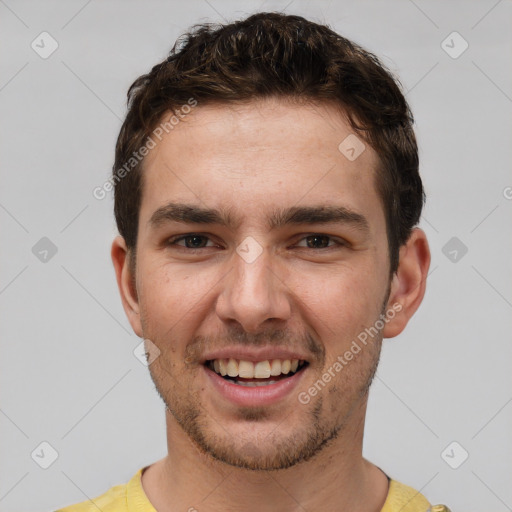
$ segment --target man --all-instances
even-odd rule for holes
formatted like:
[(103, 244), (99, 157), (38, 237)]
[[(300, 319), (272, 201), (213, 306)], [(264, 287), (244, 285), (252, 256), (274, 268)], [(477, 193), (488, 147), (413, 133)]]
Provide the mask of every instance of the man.
[(115, 188), (115, 214), (120, 234), (112, 244), (112, 258), (124, 308), (135, 334), (144, 339), (151, 376), (166, 407), (168, 456), (138, 471), (128, 484), (116, 486), (102, 496), (63, 511), (304, 511), (425, 512), (430, 506), (425, 496), (394, 480), (362, 457), (363, 432), (369, 387), (377, 367), (383, 339), (400, 334), (423, 300), (430, 256), (426, 235), (417, 227), (424, 200), (411, 114), (400, 89), (376, 57), (324, 27), (296, 16), (264, 12), (225, 26), (199, 25), (174, 47), (169, 57), (135, 82), (129, 90), (129, 110), (118, 139), (112, 184)]

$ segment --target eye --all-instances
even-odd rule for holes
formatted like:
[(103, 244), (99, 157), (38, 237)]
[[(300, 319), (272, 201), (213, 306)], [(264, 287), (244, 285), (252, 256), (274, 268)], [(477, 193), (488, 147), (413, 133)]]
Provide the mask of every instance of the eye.
[[(327, 249), (336, 245), (340, 246), (347, 245), (341, 241), (334, 240), (331, 236), (320, 234), (311, 234), (301, 239), (299, 244), (297, 246), (302, 247), (306, 247), (312, 249)], [(300, 245), (302, 241), (306, 241), (306, 245)], [(329, 245), (329, 241), (333, 243), (332, 245)]]
[[(184, 235), (178, 237), (172, 238), (168, 240), (168, 245), (173, 246), (177, 246), (192, 250), (206, 248), (206, 244), (208, 240), (210, 240), (207, 236), (194, 233), (190, 234)], [(182, 244), (177, 242), (185, 242)]]
[[(167, 245), (179, 248), (186, 251), (187, 253), (191, 253), (216, 246), (212, 240), (208, 236), (196, 233), (190, 233), (172, 238), (167, 241)], [(302, 238), (295, 246), (300, 248), (315, 249), (320, 250), (333, 248), (347, 246), (346, 242), (340, 239), (336, 239), (328, 235), (320, 234), (311, 234)]]

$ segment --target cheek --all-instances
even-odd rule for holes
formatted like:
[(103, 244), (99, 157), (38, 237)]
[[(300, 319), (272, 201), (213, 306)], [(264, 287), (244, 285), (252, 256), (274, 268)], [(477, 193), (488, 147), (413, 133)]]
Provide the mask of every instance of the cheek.
[(187, 311), (190, 307), (191, 290), (187, 289), (187, 283), (190, 281), (189, 276), (179, 276), (175, 273), (171, 274), (170, 269), (159, 267), (144, 273), (144, 279), (141, 285), (141, 291), (139, 294), (139, 300), (143, 314), (143, 323), (147, 335), (152, 334), (157, 336), (168, 331), (174, 326), (179, 326), (180, 319), (185, 316)]
[(373, 321), (380, 312), (380, 308), (383, 297), (382, 284), (371, 267), (363, 271), (352, 269), (327, 269), (320, 276), (318, 272), (309, 274), (305, 272), (301, 273), (300, 280), (296, 282), (297, 295), (306, 308), (311, 311), (313, 319), (327, 336), (338, 335), (343, 337), (344, 333), (353, 334), (354, 330), (364, 327), (367, 321)]
[(217, 272), (186, 269), (181, 268), (175, 264), (156, 262), (151, 269), (146, 267), (139, 297), (139, 302), (141, 306), (143, 328), (147, 337), (154, 336), (160, 343), (165, 342), (170, 343), (171, 339), (188, 340), (193, 334), (199, 324), (212, 306), (211, 293), (208, 294), (223, 275)]

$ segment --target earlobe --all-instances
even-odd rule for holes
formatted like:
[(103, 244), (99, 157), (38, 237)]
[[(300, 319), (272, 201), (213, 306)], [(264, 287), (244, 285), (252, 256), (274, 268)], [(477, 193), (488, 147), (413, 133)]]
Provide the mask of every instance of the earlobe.
[(388, 321), (383, 330), (383, 338), (393, 338), (401, 333), (421, 303), (425, 293), (426, 283), (431, 257), (427, 239), (423, 230), (415, 227), (408, 240), (400, 249), (399, 262), (398, 268), (392, 279), (391, 288), (387, 306), (387, 312), (393, 311), (393, 316), (388, 313)]
[(121, 236), (117, 236), (112, 243), (111, 256), (116, 275), (116, 278), (124, 310), (133, 329), (137, 336), (142, 337), (142, 333), (138, 297), (134, 276), (132, 274), (132, 267), (130, 264), (130, 254), (127, 248), (124, 238)]

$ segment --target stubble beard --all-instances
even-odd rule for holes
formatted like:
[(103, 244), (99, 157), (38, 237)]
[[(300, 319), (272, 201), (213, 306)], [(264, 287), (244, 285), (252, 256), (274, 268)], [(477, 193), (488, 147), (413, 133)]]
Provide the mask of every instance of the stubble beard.
[[(342, 434), (350, 420), (353, 412), (366, 401), (379, 363), (382, 341), (382, 336), (380, 332), (369, 346), (365, 346), (367, 360), (355, 371), (360, 371), (359, 385), (355, 388), (341, 376), (337, 376), (340, 386), (334, 385), (319, 392), (313, 407), (307, 411), (307, 417), (300, 421), (300, 427), (287, 437), (279, 437), (279, 425), (269, 434), (261, 438), (250, 438), (246, 441), (232, 438), (228, 432), (223, 436), (216, 435), (209, 424), (216, 424), (215, 419), (208, 420), (208, 414), (200, 402), (200, 397), (183, 384), (186, 380), (182, 380), (161, 364), (164, 354), (149, 366), (151, 376), (159, 395), (165, 404), (167, 409), (185, 433), (202, 453), (216, 460), (234, 467), (257, 471), (283, 470), (311, 459)], [(245, 420), (248, 425), (257, 425), (269, 418), (269, 411), (264, 407), (240, 407), (237, 412), (239, 420)], [(352, 398), (340, 413), (333, 413), (333, 404), (324, 399), (330, 395), (346, 395), (349, 388)], [(390, 294), (390, 286), (381, 307), (381, 315), (385, 313), (387, 301)], [(297, 402), (296, 407), (303, 407)]]
[[(175, 377), (155, 361), (149, 368), (155, 386), (167, 409), (185, 433), (202, 453), (216, 460), (234, 467), (257, 471), (283, 470), (311, 459), (342, 434), (357, 406), (365, 402), (378, 365), (380, 353), (380, 341), (376, 339), (376, 346), (371, 348), (370, 361), (366, 361), (365, 374), (357, 389), (351, 389), (352, 400), (346, 404), (343, 411), (335, 416), (331, 412), (333, 404), (325, 400), (329, 395), (342, 395), (347, 392), (347, 386), (342, 385), (323, 389), (316, 397), (315, 403), (307, 412), (305, 417), (291, 435), (284, 437), (279, 435), (280, 427), (279, 423), (267, 436), (251, 436), (250, 429), (258, 430), (258, 424), (267, 421), (270, 412), (264, 407), (238, 407), (237, 412), (237, 420), (246, 422), (249, 430), (247, 439), (234, 439), (226, 430), (224, 435), (219, 435), (213, 432), (212, 425), (222, 432), (222, 427), (214, 420), (209, 418), (205, 408), (200, 405), (200, 398), (183, 385), (183, 381)], [(297, 401), (296, 407), (305, 407)]]

